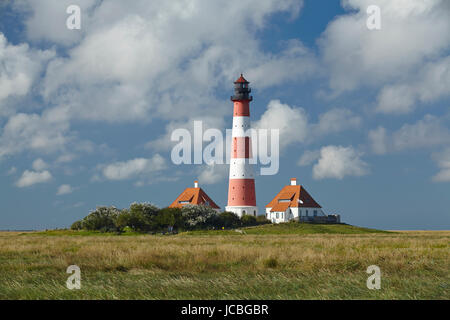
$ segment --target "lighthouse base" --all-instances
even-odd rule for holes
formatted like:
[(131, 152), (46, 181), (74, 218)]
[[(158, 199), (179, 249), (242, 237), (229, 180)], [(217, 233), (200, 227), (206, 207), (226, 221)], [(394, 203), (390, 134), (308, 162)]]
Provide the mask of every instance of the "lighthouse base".
[(244, 215), (251, 215), (256, 217), (258, 214), (258, 207), (254, 206), (226, 206), (225, 209), (225, 211), (232, 212), (239, 216), (240, 218)]

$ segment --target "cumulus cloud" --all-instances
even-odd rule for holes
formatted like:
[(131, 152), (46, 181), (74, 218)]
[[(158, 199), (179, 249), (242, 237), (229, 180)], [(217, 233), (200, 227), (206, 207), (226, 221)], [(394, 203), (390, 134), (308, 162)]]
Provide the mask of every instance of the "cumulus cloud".
[(447, 149), (441, 152), (433, 154), (433, 157), (437, 164), (440, 169), (440, 170), (437, 174), (432, 177), (433, 182), (450, 182), (450, 148), (447, 148)]
[(53, 110), (48, 110), (41, 115), (37, 114), (30, 114), (20, 113), (10, 117), (3, 128), (3, 131), (0, 137), (0, 158), (7, 155), (12, 155), (26, 150), (30, 150), (45, 153), (50, 153), (62, 149), (72, 138), (69, 133), (69, 123), (65, 121), (64, 116), (58, 109), (55, 113)]
[(273, 100), (268, 103), (267, 109), (263, 114), (260, 119), (252, 124), (253, 128), (258, 129), (266, 129), (270, 131), (272, 129), (279, 130), (280, 144), (280, 150), (293, 143), (301, 143), (305, 141), (308, 133), (308, 118), (304, 109), (300, 107), (292, 107), (287, 104), (283, 104), (280, 100)]
[(23, 97), (29, 93), (40, 72), (48, 60), (54, 56), (54, 51), (43, 51), (31, 49), (27, 44), (14, 45), (9, 44), (4, 35), (0, 31), (0, 116), (6, 116), (13, 113), (17, 107), (17, 104), (8, 103), (8, 99), (12, 98)]
[(320, 150), (306, 150), (302, 155), (298, 161), (297, 164), (300, 166), (306, 166), (310, 165), (320, 158)]
[(17, 168), (14, 166), (13, 166), (7, 171), (6, 175), (13, 175), (17, 172)]
[(64, 184), (59, 186), (56, 194), (59, 195), (63, 195), (72, 193), (74, 190), (75, 189), (71, 186), (67, 184)]
[(199, 175), (198, 174), (198, 179), (201, 184), (214, 184), (220, 182), (224, 182), (227, 180), (227, 176), (229, 172), (229, 166), (224, 164), (216, 164), (212, 163), (214, 164), (207, 164), (200, 167), (199, 167), (198, 171)]
[[(14, 2), (14, 9), (25, 13), (27, 18), (24, 22), (27, 38), (33, 42), (46, 41), (63, 45), (72, 45), (80, 40), (85, 31), (89, 29), (90, 19), (90, 9), (101, 1), (99, 0), (78, 0), (74, 2), (73, 0), (60, 0), (56, 1), (50, 0), (42, 0), (38, 2), (31, 0), (22, 0)], [(78, 5), (81, 10), (81, 16), (82, 26), (81, 30), (69, 30), (66, 26), (66, 21), (69, 16), (66, 12), (66, 8), (74, 4)]]
[(322, 147), (320, 151), (320, 155), (317, 162), (313, 167), (313, 179), (322, 179), (329, 178), (342, 179), (347, 176), (363, 176), (369, 173), (369, 165), (361, 159), (362, 153), (358, 152), (352, 146), (346, 147), (329, 145), (331, 146)]
[(383, 127), (378, 127), (377, 129), (369, 131), (369, 135), (368, 136), (372, 151), (377, 154), (384, 154), (388, 152), (393, 152), (421, 148), (428, 148), (437, 146), (450, 144), (450, 130), (444, 120), (432, 115), (425, 115), (424, 118), (413, 124), (405, 124), (397, 130), (391, 133)]
[[(67, 0), (56, 1), (44, 0), (38, 4), (34, 1), (22, 0), (13, 3), (10, 7), (23, 14), (26, 37), (33, 43), (48, 43), (57, 47), (55, 51), (32, 50), (26, 45), (10, 46), (2, 34), (0, 38), (0, 70), (0, 113), (9, 116), (0, 137), (0, 158), (30, 150), (39, 153), (67, 153), (68, 145), (75, 143), (76, 135), (70, 125), (74, 120), (120, 122), (149, 122), (155, 120), (164, 121), (168, 128), (208, 115), (212, 123), (222, 126), (230, 107), (216, 97), (217, 88), (227, 88), (242, 70), (248, 70), (247, 75), (255, 86), (264, 87), (281, 84), (286, 81), (314, 75), (317, 62), (313, 54), (298, 40), (288, 41), (279, 52), (264, 52), (257, 37), (258, 32), (264, 28), (269, 17), (279, 12), (296, 18), (304, 1), (289, 0), (275, 1), (229, 1), (225, 4), (198, 0), (190, 1), (151, 2), (138, 0), (128, 3), (117, 0), (82, 0), (77, 2), (82, 11), (82, 30), (66, 30), (65, 23), (68, 16), (66, 9), (71, 2)], [(48, 107), (40, 113), (17, 113), (2, 105), (2, 101), (12, 96), (21, 96), (31, 92), (42, 95), (42, 102), (36, 108)], [(166, 135), (159, 138), (151, 146), (158, 150), (167, 146), (168, 130)], [(32, 87), (39, 74), (43, 76), (42, 81)], [(55, 119), (50, 113), (64, 115), (64, 119)], [(2, 65), (8, 65), (8, 74), (2, 69)], [(246, 43), (242, 47), (235, 43)]]
[[(303, 1), (286, 0), (282, 1), (229, 1), (223, 4), (213, 2), (193, 1), (150, 2), (141, 0), (125, 3), (121, 1), (111, 0), (101, 2), (88, 10), (89, 32), (69, 51), (67, 57), (54, 59), (48, 67), (42, 91), (46, 100), (55, 104), (68, 106), (72, 117), (90, 120), (115, 121), (149, 121), (155, 118), (161, 118), (171, 121), (208, 113), (221, 118), (228, 109), (210, 106), (220, 104), (215, 98), (214, 91), (225, 84), (229, 85), (242, 69), (248, 70), (248, 76), (255, 85), (265, 86), (277, 84), (307, 74), (313, 74), (315, 57), (298, 41), (291, 41), (284, 51), (278, 54), (263, 52), (255, 36), (256, 32), (264, 27), (264, 23), (271, 14), (281, 12), (297, 14)], [(276, 82), (266, 83), (273, 71), (277, 68)], [(246, 43), (236, 47), (235, 43)]]
[(417, 103), (428, 103), (433, 102), (450, 95), (450, 56), (436, 62), (432, 62), (427, 64), (420, 69), (419, 76), (410, 81), (406, 81), (386, 86), (382, 89), (378, 97), (377, 111), (384, 113), (407, 113), (413, 110)]
[(383, 154), (387, 153), (388, 149), (388, 142), (389, 144), (387, 130), (383, 127), (379, 126), (379, 127), (373, 130), (370, 130), (368, 134), (369, 141), (372, 151), (376, 154)]
[(158, 153), (151, 158), (138, 158), (122, 162), (117, 162), (104, 166), (102, 170), (103, 177), (109, 180), (124, 180), (137, 177), (141, 175), (145, 175), (147, 176), (162, 170), (166, 168), (166, 161)]
[(48, 165), (45, 161), (40, 158), (39, 158), (35, 160), (34, 160), (32, 164), (32, 168), (37, 171), (41, 171), (47, 168), (48, 166)]
[(271, 100), (268, 105), (266, 110), (259, 120), (255, 121), (252, 126), (256, 129), (275, 129), (279, 130), (280, 147), (280, 152), (290, 145), (297, 144), (308, 144), (321, 138), (327, 135), (353, 129), (359, 128), (362, 122), (361, 117), (357, 116), (350, 110), (343, 108), (333, 108), (326, 112), (319, 115), (318, 123), (311, 122), (304, 108), (292, 106), (285, 104), (278, 100)]
[(342, 108), (334, 108), (324, 113), (319, 115), (319, 121), (312, 129), (315, 134), (322, 135), (327, 135), (327, 134), (340, 132), (346, 130), (353, 129), (357, 128), (361, 126), (362, 120), (360, 116), (356, 115), (350, 110)]
[(33, 186), (31, 185), (43, 183), (50, 181), (53, 178), (50, 172), (46, 170), (41, 172), (25, 170), (20, 178), (16, 181), (16, 186), (21, 188), (26, 187)]
[[(411, 68), (422, 63), (425, 58), (434, 56), (450, 44), (450, 37), (448, 33), (450, 26), (448, 16), (450, 7), (447, 1), (432, 0), (434, 1), (408, 0), (395, 1), (385, 0), (344, 0), (343, 4), (350, 12), (339, 17), (329, 24), (320, 41), (323, 52), (323, 58), (330, 68), (331, 72), (330, 86), (337, 90), (347, 90), (355, 88), (360, 84), (384, 81), (400, 76)], [(369, 5), (377, 5), (381, 8), (382, 22), (381, 30), (371, 31), (366, 28), (367, 15), (366, 10)]]
[[(416, 103), (433, 101), (448, 94), (448, 58), (445, 54), (450, 46), (450, 18), (450, 3), (445, 0), (424, 1), (420, 0), (343, 0), (343, 5), (349, 12), (338, 17), (327, 26), (319, 41), (323, 63), (330, 73), (329, 84), (331, 90), (335, 94), (353, 90), (363, 86), (384, 87), (378, 99), (377, 110), (383, 112), (405, 113), (411, 111)], [(371, 31), (366, 27), (367, 14), (366, 10), (369, 5), (378, 5), (381, 10), (381, 30)]]

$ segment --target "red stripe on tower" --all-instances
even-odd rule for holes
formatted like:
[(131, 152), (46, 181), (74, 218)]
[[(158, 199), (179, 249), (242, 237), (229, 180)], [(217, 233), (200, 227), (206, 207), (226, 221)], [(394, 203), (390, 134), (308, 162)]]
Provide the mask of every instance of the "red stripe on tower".
[(234, 82), (234, 94), (231, 98), (234, 104), (233, 117), (232, 139), (228, 199), (228, 204), (225, 210), (236, 213), (240, 217), (247, 214), (256, 216), (258, 211), (256, 205), (255, 184), (252, 166), (249, 161), (252, 155), (250, 131), (250, 110), (249, 106), (252, 99), (250, 95), (251, 90), (248, 84), (250, 83), (242, 76)]

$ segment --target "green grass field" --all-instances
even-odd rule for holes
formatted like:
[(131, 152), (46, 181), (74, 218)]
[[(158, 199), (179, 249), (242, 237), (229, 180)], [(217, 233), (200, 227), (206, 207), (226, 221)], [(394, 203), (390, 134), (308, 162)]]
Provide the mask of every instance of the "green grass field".
[[(0, 232), (0, 299), (450, 299), (450, 262), (449, 257), (450, 231), (424, 231), (388, 232), (343, 225), (318, 225), (290, 223), (281, 225), (268, 225), (243, 229), (239, 232), (232, 230), (202, 231), (188, 232), (175, 235), (116, 235), (94, 232), (61, 230), (41, 232)], [(66, 267), (75, 264), (81, 268), (81, 290), (67, 290), (65, 283), (67, 278)], [(366, 286), (367, 275), (366, 270), (369, 265), (379, 265), (382, 273), (380, 290), (369, 290)]]

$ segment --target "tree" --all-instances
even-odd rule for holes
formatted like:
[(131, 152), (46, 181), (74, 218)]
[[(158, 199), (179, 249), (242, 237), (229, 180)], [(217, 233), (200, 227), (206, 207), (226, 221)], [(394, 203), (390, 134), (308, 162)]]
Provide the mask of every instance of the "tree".
[(243, 215), (241, 218), (242, 225), (245, 226), (253, 226), (257, 225), (257, 221), (255, 216), (249, 215)]
[(171, 208), (167, 207), (160, 210), (158, 216), (156, 220), (158, 224), (159, 229), (166, 229), (170, 227), (174, 229), (184, 229), (186, 224), (186, 222), (182, 214), (182, 213), (181, 209), (177, 208)]
[(218, 214), (216, 210), (215, 210), (209, 206), (201, 205), (186, 205), (181, 209), (182, 215), (186, 223), (186, 227), (189, 229), (198, 229), (212, 227), (214, 226), (217, 219)]
[(117, 224), (118, 228), (122, 229), (127, 226), (131, 228), (135, 231), (146, 232), (154, 230), (158, 228), (157, 216), (158, 216), (160, 209), (157, 207), (149, 203), (132, 203), (129, 209), (123, 211), (119, 216), (117, 220)]
[(82, 228), (82, 223), (79, 219), (78, 221), (75, 221), (71, 226), (71, 230), (81, 230)]
[(228, 229), (231, 228), (237, 228), (241, 226), (241, 221), (239, 217), (239, 216), (232, 212), (228, 212), (227, 211), (220, 213), (217, 227), (221, 228), (223, 227)]
[(90, 212), (88, 216), (87, 216), (81, 220), (81, 225), (82, 229), (91, 230), (95, 230), (107, 232), (108, 231), (116, 231), (117, 229), (116, 224), (116, 220), (120, 214), (120, 210), (112, 206), (110, 207), (97, 207), (95, 211)]
[(265, 215), (260, 215), (256, 217), (256, 221), (257, 225), (270, 224), (271, 222), (271, 221), (267, 219)]

